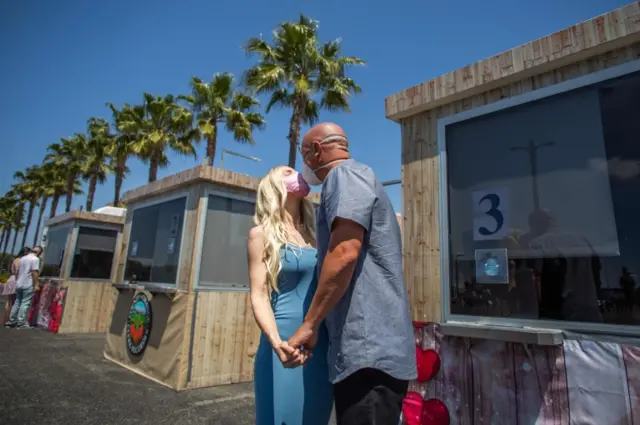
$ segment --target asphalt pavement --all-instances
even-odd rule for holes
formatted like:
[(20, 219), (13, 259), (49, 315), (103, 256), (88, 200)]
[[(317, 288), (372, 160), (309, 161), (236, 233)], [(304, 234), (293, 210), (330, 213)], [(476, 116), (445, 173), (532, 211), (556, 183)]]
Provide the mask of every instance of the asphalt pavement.
[[(13, 425), (52, 425), (56, 424), (83, 425), (116, 425), (135, 424), (174, 425), (209, 424), (242, 425), (254, 424), (254, 404), (253, 387), (251, 383), (229, 385), (189, 391), (177, 392), (141, 377), (106, 360), (102, 355), (104, 335), (98, 334), (54, 335), (37, 329), (19, 330), (0, 327), (0, 424)], [(0, 315), (3, 309), (0, 305)]]

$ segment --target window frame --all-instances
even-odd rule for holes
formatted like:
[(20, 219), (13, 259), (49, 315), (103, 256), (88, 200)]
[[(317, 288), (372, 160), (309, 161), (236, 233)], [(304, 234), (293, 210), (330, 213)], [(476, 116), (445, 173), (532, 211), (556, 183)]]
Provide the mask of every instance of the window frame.
[(129, 256), (129, 251), (131, 240), (131, 230), (133, 226), (133, 219), (135, 211), (156, 205), (161, 204), (180, 199), (185, 199), (185, 204), (183, 221), (183, 225), (181, 230), (180, 247), (176, 277), (173, 283), (168, 282), (140, 281), (135, 281), (135, 285), (143, 287), (169, 289), (179, 289), (178, 285), (181, 276), (180, 269), (180, 265), (182, 262), (186, 223), (187, 221), (187, 212), (189, 208), (190, 197), (191, 195), (189, 190), (181, 190), (176, 192), (172, 192), (163, 196), (145, 200), (135, 204), (129, 208), (131, 213), (131, 218), (128, 231), (127, 239), (126, 252), (124, 252), (124, 260), (122, 280), (127, 286), (133, 283), (126, 278), (127, 264)]
[[(71, 244), (73, 248), (71, 252), (74, 254), (70, 256), (65, 279), (66, 280), (77, 282), (112, 282), (117, 270), (117, 259), (118, 249), (122, 236), (122, 227), (117, 225), (97, 223), (87, 223), (77, 222), (73, 227), (71, 234), (72, 239)], [(103, 230), (116, 231), (116, 240), (114, 248), (112, 264), (109, 278), (107, 279), (70, 277), (75, 257), (75, 252), (77, 248), (79, 233), (81, 227)]]
[(202, 205), (198, 219), (197, 234), (197, 238), (195, 250), (197, 257), (196, 269), (194, 275), (193, 287), (196, 291), (205, 292), (250, 292), (250, 286), (236, 286), (227, 284), (225, 285), (200, 285), (201, 264), (203, 253), (203, 248), (210, 195), (245, 202), (249, 202), (255, 205), (258, 198), (245, 195), (231, 193), (211, 188), (206, 188), (203, 195)]
[(521, 319), (452, 314), (450, 310), (450, 274), (451, 266), (449, 236), (449, 203), (446, 139), (447, 126), (543, 99), (628, 75), (640, 71), (640, 58), (629, 62), (582, 76), (550, 86), (531, 91), (486, 105), (438, 119), (437, 124), (438, 172), (439, 181), (438, 188), (440, 250), (441, 319), (442, 323), (457, 324), (455, 323), (508, 328), (513, 330), (540, 329), (583, 331), (598, 333), (636, 336), (640, 335), (640, 325), (625, 325), (533, 319)]
[[(39, 277), (43, 278), (63, 280), (66, 280), (69, 273), (68, 268), (68, 260), (66, 250), (66, 248), (69, 243), (70, 238), (73, 238), (75, 229), (74, 223), (68, 222), (63, 222), (52, 226), (47, 226), (47, 239), (46, 244), (44, 247), (44, 254), (40, 261), (41, 264), (40, 269), (41, 272), (44, 268), (45, 264), (46, 252), (48, 246), (50, 242), (50, 234), (53, 226), (54, 231), (68, 226), (67, 237), (63, 246), (63, 255), (62, 262), (58, 276), (53, 276), (43, 275)], [(65, 272), (63, 276), (63, 269)]]

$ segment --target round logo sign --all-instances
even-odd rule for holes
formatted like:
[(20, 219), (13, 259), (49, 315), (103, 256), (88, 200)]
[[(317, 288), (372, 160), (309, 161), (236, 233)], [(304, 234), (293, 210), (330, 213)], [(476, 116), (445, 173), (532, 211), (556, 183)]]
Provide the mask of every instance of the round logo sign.
[(483, 265), (485, 274), (491, 277), (493, 277), (497, 276), (500, 272), (500, 265), (495, 257), (487, 257)]
[(126, 341), (129, 352), (134, 355), (139, 355), (144, 351), (147, 345), (151, 328), (151, 322), (152, 316), (151, 307), (148, 297), (143, 293), (139, 293), (134, 296), (128, 317), (126, 332)]

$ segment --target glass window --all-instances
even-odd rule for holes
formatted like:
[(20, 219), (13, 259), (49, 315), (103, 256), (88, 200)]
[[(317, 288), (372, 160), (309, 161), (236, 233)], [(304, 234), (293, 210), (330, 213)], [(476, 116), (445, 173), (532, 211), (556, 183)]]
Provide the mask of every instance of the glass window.
[(171, 284), (176, 284), (179, 262), (179, 256), (181, 248), (181, 240), (184, 216), (186, 207), (186, 197), (181, 198), (137, 209), (133, 213), (129, 241), (125, 275), (125, 281), (148, 282)]
[(116, 230), (87, 227), (80, 226), (78, 234), (70, 277), (75, 278), (100, 279), (110, 279), (113, 260), (118, 232)]
[(616, 324), (640, 324), (640, 294), (637, 277), (640, 272), (640, 119), (640, 74), (634, 74), (452, 124), (446, 126), (450, 265), (450, 301), (450, 313), (477, 316)]
[(44, 254), (43, 265), (41, 275), (45, 277), (59, 277), (64, 259), (64, 253), (71, 225), (66, 225), (61, 227), (56, 227), (48, 229), (47, 234), (47, 240)]
[(255, 208), (255, 203), (251, 202), (211, 195), (209, 196), (203, 243), (199, 285), (204, 287), (219, 286), (228, 286), (249, 287), (249, 282), (247, 256), (248, 231), (253, 227), (253, 216)]

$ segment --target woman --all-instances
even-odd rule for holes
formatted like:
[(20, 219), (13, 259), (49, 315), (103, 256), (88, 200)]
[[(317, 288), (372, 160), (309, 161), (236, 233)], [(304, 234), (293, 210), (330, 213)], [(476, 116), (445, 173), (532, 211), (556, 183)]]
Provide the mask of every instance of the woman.
[(256, 355), (254, 380), (256, 413), (256, 425), (327, 425), (330, 419), (333, 400), (332, 387), (328, 378), (327, 354), (328, 340), (326, 329), (322, 329), (312, 356), (303, 367), (293, 367), (282, 347), (302, 323), (316, 288), (316, 275), (317, 253), (315, 247), (315, 219), (313, 205), (305, 198), (310, 192), (309, 186), (296, 171), (288, 167), (281, 166), (273, 169), (263, 178), (258, 187), (254, 226), (249, 233), (248, 253), (252, 308), (257, 322), (262, 331), (260, 342)]
[[(10, 305), (12, 305), (15, 301), (16, 281), (20, 262), (20, 258), (26, 255), (30, 252), (30, 248), (24, 247), (13, 260), (10, 265), (10, 276), (7, 281), (3, 286), (2, 291), (0, 295), (10, 295)], [(10, 308), (6, 310), (5, 316), (5, 320), (8, 320), (8, 316), (10, 311)], [(9, 326), (9, 323), (5, 323), (5, 326)]]

